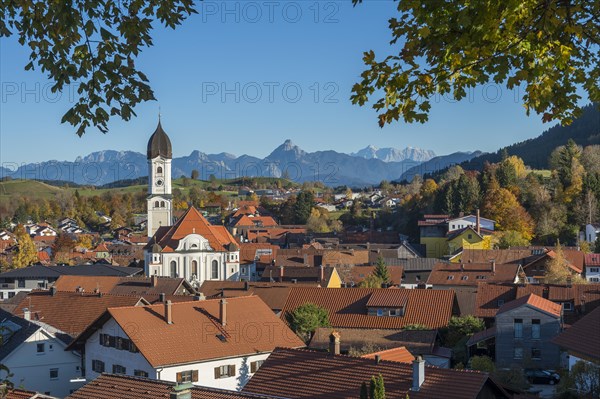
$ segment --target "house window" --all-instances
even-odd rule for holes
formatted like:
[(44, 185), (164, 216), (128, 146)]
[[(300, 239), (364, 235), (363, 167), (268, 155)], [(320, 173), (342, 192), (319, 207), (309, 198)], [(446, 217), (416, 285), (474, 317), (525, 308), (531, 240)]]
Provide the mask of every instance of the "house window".
[(521, 347), (515, 347), (514, 350), (514, 358), (517, 359), (522, 359), (523, 357), (523, 348)]
[(246, 274), (246, 269), (247, 268), (243, 267), (241, 269), (241, 274)]
[(143, 370), (134, 370), (134, 376), (148, 378), (149, 375), (148, 372), (147, 372)]
[(531, 350), (531, 358), (535, 360), (537, 360), (541, 359), (541, 349), (533, 347)]
[(52, 380), (56, 380), (58, 379), (58, 375), (59, 369), (57, 368), (52, 368), (54, 369), (50, 369), (49, 373), (50, 375), (50, 379)]
[(531, 331), (531, 335), (532, 339), (540, 339), (541, 329), (540, 319), (533, 319), (532, 322)]
[(133, 370), (133, 375), (136, 377), (141, 377), (148, 378), (148, 372), (143, 370)]
[(389, 310), (389, 316), (401, 316), (402, 314), (402, 309), (393, 309)]
[(18, 288), (25, 288), (25, 280), (23, 279), (19, 279), (18, 282)]
[(251, 362), (250, 365), (250, 371), (251, 373), (255, 373), (262, 365), (264, 362), (264, 360), (257, 360), (259, 361)]
[(155, 201), (154, 206), (155, 208), (159, 208), (159, 201)]
[(179, 383), (184, 383), (182, 384), (196, 382), (198, 381), (198, 371), (196, 370), (186, 370), (188, 371), (183, 371), (176, 374), (176, 381)]
[(198, 277), (198, 262), (196, 260), (192, 260), (191, 265), (192, 270), (192, 274)]
[(590, 268), (590, 272), (593, 273), (598, 273), (600, 269), (600, 268)]
[(572, 310), (572, 306), (571, 302), (564, 302), (563, 305), (563, 310), (567, 311), (571, 311)]
[(224, 378), (235, 376), (236, 370), (235, 365), (222, 365), (224, 366), (216, 367), (214, 370), (215, 375), (215, 379), (219, 379)]
[(454, 276), (453, 275), (449, 275), (447, 278), (447, 280), (453, 280), (454, 278)]
[(462, 275), (461, 280), (468, 280), (468, 276), (463, 276)]
[[(591, 277), (593, 278), (590, 278), (590, 282), (600, 282), (600, 278), (595, 277)], [(1, 296), (0, 298), (1, 300)]]
[(468, 239), (471, 240), (472, 238), (472, 234), (468, 234)]
[(177, 269), (177, 262), (173, 260), (173, 261), (170, 262), (170, 277), (175, 278), (179, 277), (178, 276)]
[(522, 319), (514, 319), (514, 338), (522, 338), (523, 334), (523, 323)]
[(217, 259), (212, 261), (211, 272), (211, 278), (214, 279), (218, 279), (219, 277), (219, 267)]
[(43, 343), (38, 343), (37, 346), (37, 353), (40, 354), (41, 354), (45, 353), (45, 344)]
[(382, 309), (377, 309), (377, 316), (383, 316), (384, 313)]
[(103, 361), (97, 360), (92, 360), (92, 370), (95, 372), (99, 373), (103, 373), (105, 370), (105, 364)]
[(124, 366), (118, 365), (113, 365), (112, 369), (112, 373), (115, 374), (126, 374), (126, 369)]

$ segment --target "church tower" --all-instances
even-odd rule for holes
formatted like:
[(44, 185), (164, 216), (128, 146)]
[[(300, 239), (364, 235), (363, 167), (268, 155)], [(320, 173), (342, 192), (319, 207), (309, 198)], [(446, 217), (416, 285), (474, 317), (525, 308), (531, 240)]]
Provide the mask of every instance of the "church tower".
[(173, 222), (172, 209), (171, 163), (172, 157), (172, 146), (169, 138), (162, 128), (160, 119), (158, 125), (148, 142), (147, 153), (149, 172), (147, 205), (148, 217), (147, 221), (148, 237), (152, 237), (158, 228), (162, 226), (171, 226)]

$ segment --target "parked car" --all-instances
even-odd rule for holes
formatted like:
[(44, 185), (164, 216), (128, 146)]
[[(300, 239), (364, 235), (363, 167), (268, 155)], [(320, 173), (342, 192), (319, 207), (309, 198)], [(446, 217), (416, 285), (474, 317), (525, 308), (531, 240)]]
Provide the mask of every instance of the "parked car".
[(547, 384), (554, 385), (560, 381), (560, 377), (555, 371), (549, 370), (529, 369), (531, 370), (525, 370), (525, 375), (529, 382), (533, 384)]

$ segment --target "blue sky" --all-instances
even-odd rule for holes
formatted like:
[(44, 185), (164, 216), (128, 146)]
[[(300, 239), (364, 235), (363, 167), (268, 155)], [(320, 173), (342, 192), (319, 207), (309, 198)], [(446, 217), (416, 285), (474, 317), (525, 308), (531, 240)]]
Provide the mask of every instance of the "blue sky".
[(145, 50), (137, 64), (148, 75), (158, 101), (136, 107), (137, 117), (128, 122), (113, 120), (106, 136), (91, 128), (83, 138), (76, 137), (72, 126), (60, 124), (61, 117), (70, 106), (69, 93), (64, 93), (58, 98), (49, 91), (49, 81), (39, 72), (26, 72), (23, 68), (28, 61), (28, 50), (18, 45), (15, 37), (0, 39), (0, 162), (34, 162), (52, 159), (73, 161), (77, 156), (104, 149), (144, 151), (147, 139), (154, 130), (160, 105), (163, 124), (173, 143), (175, 157), (185, 155), (196, 149), (208, 153), (228, 152), (238, 155), (245, 153), (263, 158), (288, 138), (308, 152), (331, 148), (341, 152), (352, 152), (371, 144), (381, 147), (419, 147), (433, 150), (439, 154), (470, 150), (494, 151), (504, 145), (534, 137), (550, 126), (542, 124), (538, 115), (527, 117), (516, 93), (492, 85), (475, 89), (470, 98), (458, 103), (440, 99), (434, 102), (428, 123), (410, 125), (398, 123), (379, 129), (375, 112), (369, 107), (354, 106), (349, 102), (350, 91), (363, 69), (361, 52), (372, 49), (382, 56), (388, 52), (390, 35), (386, 21), (395, 11), (395, 3), (386, 1), (368, 2), (354, 9), (349, 2), (309, 1), (291, 2), (205, 2), (199, 5), (200, 14), (192, 17), (175, 31), (162, 29), (156, 31), (153, 47)]

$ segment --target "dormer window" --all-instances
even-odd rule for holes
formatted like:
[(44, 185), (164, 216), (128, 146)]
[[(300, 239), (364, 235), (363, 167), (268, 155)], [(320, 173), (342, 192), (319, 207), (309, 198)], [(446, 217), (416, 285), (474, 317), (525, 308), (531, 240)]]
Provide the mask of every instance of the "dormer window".
[(447, 280), (453, 280), (454, 278), (454, 276), (453, 275), (449, 275), (447, 278)]
[(383, 317), (384, 313), (383, 309), (377, 309), (377, 316), (381, 317), (382, 315)]
[(465, 281), (463, 280), (468, 280), (468, 276), (463, 276), (462, 275), (461, 280)]

